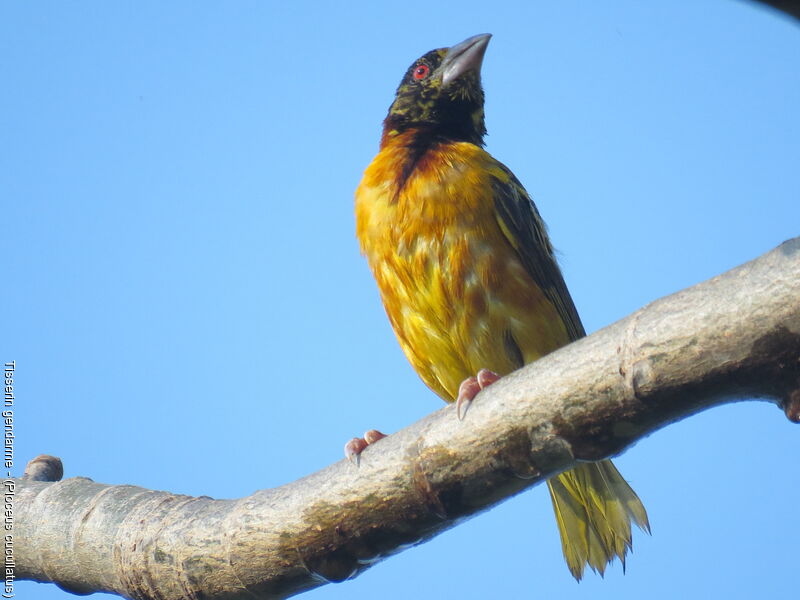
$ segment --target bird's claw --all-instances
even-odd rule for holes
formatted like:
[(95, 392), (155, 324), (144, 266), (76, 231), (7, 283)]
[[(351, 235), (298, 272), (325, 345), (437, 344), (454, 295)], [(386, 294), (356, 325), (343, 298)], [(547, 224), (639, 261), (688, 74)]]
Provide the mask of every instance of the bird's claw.
[(364, 435), (364, 439), (368, 445), (372, 444), (381, 439), (382, 439), (388, 436), (376, 429), (372, 429), (367, 431)]
[(348, 461), (357, 466), (359, 465), (361, 452), (368, 446), (387, 436), (381, 432), (375, 429), (371, 429), (365, 433), (363, 438), (354, 438), (347, 442), (344, 447), (344, 454)]
[(457, 415), (459, 420), (463, 420), (466, 414), (466, 412), (475, 396), (480, 392), (481, 388), (476, 376), (471, 376), (460, 383), (456, 405)]
[(366, 441), (362, 438), (354, 437), (344, 445), (344, 453), (347, 460), (358, 466), (360, 454), (368, 445)]
[(460, 384), (456, 404), (457, 415), (459, 420), (463, 420), (472, 401), (481, 390), (500, 379), (500, 375), (487, 369), (480, 369), (476, 376), (472, 376), (466, 379)]

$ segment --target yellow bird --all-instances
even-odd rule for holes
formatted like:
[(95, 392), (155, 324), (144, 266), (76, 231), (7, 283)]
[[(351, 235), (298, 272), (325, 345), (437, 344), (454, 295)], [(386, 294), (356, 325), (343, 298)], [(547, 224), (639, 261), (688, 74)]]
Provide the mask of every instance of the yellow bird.
[[(356, 193), (357, 239), (375, 277), (388, 316), (406, 356), (426, 384), (447, 402), (458, 401), (460, 411), (480, 390), (502, 376), (586, 334), (555, 259), (547, 231), (532, 200), (513, 173), (484, 150), (484, 96), (480, 80), (480, 69), (490, 34), (473, 36), (452, 48), (432, 50), (414, 62), (405, 73), (384, 123), (379, 152), (367, 169)], [(648, 516), (640, 500), (609, 460), (582, 464), (547, 481), (567, 563), (572, 574), (579, 580), (586, 565), (601, 573), (615, 556), (623, 561), (631, 543), (631, 521), (649, 532)], [(374, 431), (349, 443), (348, 453), (355, 454), (383, 435)]]

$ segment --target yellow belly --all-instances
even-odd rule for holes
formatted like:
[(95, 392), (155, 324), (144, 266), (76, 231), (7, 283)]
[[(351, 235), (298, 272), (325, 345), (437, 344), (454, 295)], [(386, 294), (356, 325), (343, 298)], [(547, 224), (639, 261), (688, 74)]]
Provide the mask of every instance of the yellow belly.
[(385, 148), (368, 168), (356, 195), (357, 234), (375, 277), (388, 315), (405, 354), (427, 385), (448, 401), (455, 399), (460, 382), (484, 367), (503, 375), (567, 343), (569, 338), (561, 318), (527, 272), (498, 225), (493, 206), (490, 169), (495, 163), (483, 150), (470, 144), (451, 144), (420, 164), (399, 191), (392, 178), (398, 160), (402, 160), (402, 149)]

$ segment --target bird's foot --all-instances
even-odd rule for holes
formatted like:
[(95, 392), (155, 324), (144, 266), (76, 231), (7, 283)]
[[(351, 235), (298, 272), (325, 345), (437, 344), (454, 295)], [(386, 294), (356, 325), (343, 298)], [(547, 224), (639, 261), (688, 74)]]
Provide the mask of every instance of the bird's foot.
[(345, 457), (352, 463), (358, 466), (360, 459), (360, 455), (367, 446), (387, 436), (381, 432), (375, 429), (371, 429), (365, 433), (363, 438), (353, 438), (345, 444), (344, 449)]
[(487, 369), (481, 369), (476, 376), (472, 376), (466, 379), (460, 384), (456, 405), (457, 414), (459, 421), (463, 419), (472, 401), (481, 390), (500, 379), (500, 375)]

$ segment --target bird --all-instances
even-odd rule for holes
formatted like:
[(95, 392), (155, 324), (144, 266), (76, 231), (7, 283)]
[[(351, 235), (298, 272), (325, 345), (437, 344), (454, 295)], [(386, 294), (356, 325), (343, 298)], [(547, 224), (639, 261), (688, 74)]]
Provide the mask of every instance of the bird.
[[(491, 34), (480, 34), (448, 48), (433, 49), (414, 61), (404, 74), (385, 119), (378, 153), (365, 171), (355, 194), (356, 236), (378, 286), (383, 305), (405, 355), (426, 385), (445, 401), (457, 403), (459, 419), (479, 391), (503, 376), (585, 335), (585, 331), (556, 260), (546, 227), (533, 201), (513, 172), (484, 149), (485, 121), (481, 68)], [(616, 556), (623, 564), (632, 544), (631, 522), (649, 533), (648, 515), (641, 501), (610, 460), (583, 463), (547, 481), (568, 569), (580, 581), (586, 566), (601, 574)], [(385, 435), (373, 429), (348, 443), (345, 453), (352, 457)]]

